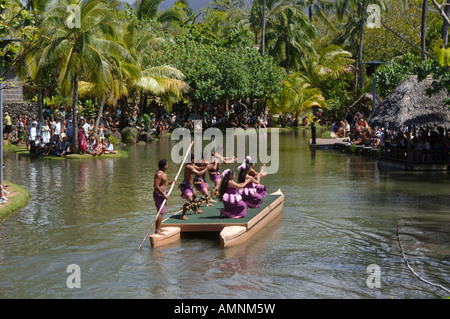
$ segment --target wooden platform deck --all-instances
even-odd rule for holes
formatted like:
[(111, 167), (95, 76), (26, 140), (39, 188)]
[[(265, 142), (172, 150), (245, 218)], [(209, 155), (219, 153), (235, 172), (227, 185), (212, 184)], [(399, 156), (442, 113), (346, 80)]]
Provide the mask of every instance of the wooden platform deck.
[(348, 137), (346, 138), (316, 138), (316, 144), (312, 144), (312, 140), (310, 140), (309, 145), (311, 149), (334, 149), (334, 145), (337, 143), (343, 143), (345, 142), (343, 141), (348, 139)]
[(180, 239), (181, 233), (186, 232), (220, 232), (220, 239), (222, 247), (228, 247), (236, 245), (246, 240), (251, 236), (262, 228), (282, 211), (284, 200), (284, 195), (279, 189), (278, 191), (268, 195), (259, 208), (248, 208), (246, 216), (238, 219), (233, 219), (225, 217), (220, 217), (220, 211), (223, 207), (223, 203), (218, 202), (213, 205), (215, 206), (205, 207), (203, 203), (200, 209), (204, 212), (201, 214), (195, 214), (189, 211), (186, 215), (190, 220), (181, 220), (181, 213), (175, 214), (170, 217), (163, 220), (162, 225), (163, 235), (158, 235), (154, 234), (150, 236), (150, 242), (153, 248), (171, 243)]

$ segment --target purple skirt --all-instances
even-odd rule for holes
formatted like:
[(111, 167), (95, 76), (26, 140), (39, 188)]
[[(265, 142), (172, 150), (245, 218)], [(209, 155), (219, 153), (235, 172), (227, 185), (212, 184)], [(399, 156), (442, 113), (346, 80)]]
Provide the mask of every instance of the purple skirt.
[(261, 195), (264, 199), (267, 195), (266, 187), (265, 186), (260, 184), (256, 184), (255, 186), (257, 193)]
[[(163, 195), (162, 195), (156, 191), (154, 191), (153, 194), (153, 196), (157, 210), (158, 211), (159, 211), (165, 199)], [(164, 203), (164, 205), (162, 209), (161, 210), (160, 214), (162, 215), (165, 213), (166, 209), (166, 203)]]
[(194, 184), (196, 189), (200, 192), (208, 191), (207, 190), (207, 185), (204, 179), (200, 177), (195, 177), (194, 180)]
[(252, 184), (247, 184), (243, 189), (239, 190), (239, 192), (242, 196), (242, 200), (246, 203), (249, 208), (259, 208), (263, 201), (263, 199), (262, 195), (257, 192), (256, 188), (253, 187)]
[(181, 193), (181, 197), (187, 199), (188, 197), (193, 195), (193, 185), (189, 184), (185, 182), (184, 182), (180, 185)]
[(224, 208), (220, 210), (221, 213), (230, 218), (242, 218), (246, 216), (247, 210), (247, 204), (242, 200), (234, 203), (225, 202), (224, 200)]
[(209, 176), (212, 182), (215, 183), (216, 181), (220, 181), (221, 177), (220, 179), (220, 172), (218, 171), (214, 171), (216, 172), (209, 171)]

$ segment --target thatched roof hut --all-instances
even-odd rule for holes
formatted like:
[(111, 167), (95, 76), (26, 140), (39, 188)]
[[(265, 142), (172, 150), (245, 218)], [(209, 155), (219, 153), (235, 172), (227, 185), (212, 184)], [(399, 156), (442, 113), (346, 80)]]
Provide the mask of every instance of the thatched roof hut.
[(430, 77), (418, 82), (417, 76), (409, 76), (396, 87), (383, 101), (368, 118), (368, 122), (371, 127), (379, 126), (391, 129), (395, 129), (404, 126), (410, 126), (429, 128), (437, 127), (450, 129), (450, 108), (442, 102), (445, 97), (449, 97), (448, 92), (442, 90), (434, 95), (428, 96), (426, 91), (434, 80)]

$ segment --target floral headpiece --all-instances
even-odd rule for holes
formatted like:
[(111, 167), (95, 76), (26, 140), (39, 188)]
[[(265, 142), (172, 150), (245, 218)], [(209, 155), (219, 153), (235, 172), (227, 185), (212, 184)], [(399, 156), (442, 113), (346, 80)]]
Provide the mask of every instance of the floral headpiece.
[(246, 168), (246, 161), (244, 161), (238, 168), (239, 172), (240, 171)]
[(227, 173), (231, 171), (230, 169), (226, 169), (226, 171), (225, 169), (221, 175), (222, 179), (223, 178), (225, 177)]

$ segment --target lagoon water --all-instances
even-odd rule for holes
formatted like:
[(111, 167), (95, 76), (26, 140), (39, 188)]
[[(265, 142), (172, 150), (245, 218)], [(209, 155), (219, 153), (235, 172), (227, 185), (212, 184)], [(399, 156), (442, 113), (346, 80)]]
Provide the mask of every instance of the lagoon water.
[[(285, 195), (283, 214), (243, 245), (228, 249), (221, 249), (216, 236), (183, 237), (180, 242), (153, 250), (147, 240), (141, 250), (136, 251), (156, 215), (152, 197), (154, 173), (159, 159), (168, 158), (174, 142), (167, 137), (151, 144), (123, 147), (130, 152), (128, 158), (79, 161), (75, 160), (57, 161), (22, 158), (10, 153), (5, 154), (5, 179), (28, 189), (31, 195), (28, 205), (0, 223), (0, 298), (315, 298), (443, 298), (449, 296), (445, 291), (422, 282), (407, 269), (397, 242), (395, 223), (399, 222), (400, 238), (409, 262), (416, 272), (425, 279), (450, 288), (450, 180), (449, 173), (380, 171), (375, 159), (333, 151), (311, 151), (308, 146), (309, 130), (280, 132), (280, 166), (277, 174), (265, 176), (262, 180), (269, 192), (281, 188)], [(80, 288), (67, 288), (67, 267), (72, 264), (80, 266)], [(380, 288), (368, 287), (368, 265), (378, 265), (380, 272)], [(175, 187), (167, 211), (177, 212), (183, 201)], [(171, 164), (167, 172), (170, 179), (176, 175), (179, 165)]]

